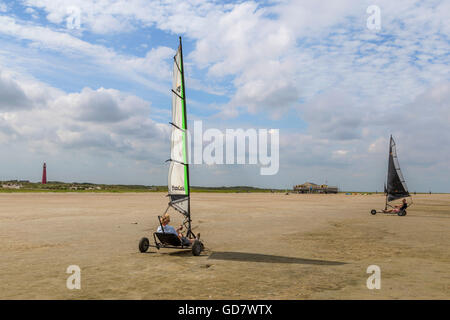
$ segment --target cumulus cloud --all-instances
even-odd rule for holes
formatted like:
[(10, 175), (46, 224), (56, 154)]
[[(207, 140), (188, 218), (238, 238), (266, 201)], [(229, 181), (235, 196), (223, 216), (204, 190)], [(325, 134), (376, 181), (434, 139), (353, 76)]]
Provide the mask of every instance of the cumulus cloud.
[(381, 154), (387, 150), (386, 146), (388, 146), (388, 144), (389, 140), (385, 137), (380, 137), (371, 143), (370, 144), (367, 151), (370, 153)]
[(12, 112), (34, 108), (40, 108), (46, 105), (48, 101), (54, 98), (60, 94), (60, 90), (52, 87), (44, 83), (35, 80), (28, 75), (21, 74), (1, 67), (0, 64), (0, 112)]
[(302, 118), (306, 120), (308, 124), (308, 130), (315, 136), (332, 140), (346, 140), (357, 139), (361, 137), (364, 118), (364, 110), (361, 106), (357, 106), (351, 98), (338, 91), (332, 91), (317, 96), (308, 103), (301, 106), (300, 109)]
[[(167, 140), (169, 131), (167, 125), (159, 124), (150, 118), (150, 103), (138, 97), (112, 89), (100, 88), (96, 90), (89, 88), (84, 88), (80, 92), (66, 93), (43, 84), (36, 80), (27, 79), (22, 82), (20, 77), (12, 82), (10, 77), (2, 77), (1, 88), (8, 89), (4, 95), (0, 88), (0, 95), (2, 101), (9, 99), (8, 109), (0, 109), (0, 132), (5, 140), (14, 140), (16, 144), (24, 144), (27, 151), (32, 153), (41, 150), (46, 150), (51, 153), (57, 153), (67, 149), (76, 150), (88, 150), (105, 155), (110, 154), (118, 154), (133, 159), (139, 160), (155, 158), (162, 159), (164, 154), (157, 152), (150, 156), (151, 150), (162, 150), (163, 142)], [(20, 97), (28, 103), (28, 109), (12, 108), (12, 102), (21, 102)], [(45, 100), (40, 99), (41, 96), (48, 94), (53, 88), (53, 93)], [(4, 70), (1, 75), (7, 74)], [(26, 94), (32, 90), (32, 94)]]
[[(243, 113), (262, 114), (281, 120), (290, 109), (298, 110), (299, 122), (306, 122), (306, 129), (289, 127), (281, 136), (282, 149), (281, 160), (288, 172), (302, 172), (294, 169), (318, 167), (317, 172), (336, 169), (335, 177), (345, 178), (351, 174), (357, 175), (361, 186), (377, 179), (383, 179), (387, 140), (391, 132), (400, 143), (402, 165), (420, 170), (413, 175), (448, 177), (448, 167), (444, 174), (435, 170), (447, 166), (443, 159), (448, 158), (448, 73), (448, 38), (450, 23), (446, 15), (450, 4), (444, 1), (420, 2), (380, 0), (377, 4), (381, 8), (382, 28), (376, 32), (366, 28), (366, 7), (372, 3), (353, 0), (339, 1), (280, 1), (270, 2), (242, 1), (231, 3), (195, 1), (146, 1), (26, 0), (27, 5), (45, 12), (52, 27), (25, 22), (14, 17), (0, 16), (0, 33), (20, 40), (31, 41), (32, 45), (69, 55), (90, 57), (94, 63), (116, 71), (127, 79), (147, 85), (160, 92), (167, 92), (167, 86), (159, 83), (170, 76), (170, 66), (173, 49), (164, 46), (154, 47), (142, 55), (119, 53), (106, 46), (90, 43), (83, 34), (107, 35), (157, 29), (171, 35), (181, 34), (188, 43), (185, 53), (188, 86), (202, 93), (224, 94), (227, 101), (207, 101), (220, 116), (238, 119)], [(148, 104), (133, 95), (122, 94), (111, 89), (84, 89), (69, 93), (55, 93), (51, 103), (40, 93), (42, 86), (8, 78), (0, 83), (17, 102), (25, 98), (32, 103), (21, 112), (22, 126), (15, 125), (17, 114), (3, 114), (3, 125), (21, 135), (45, 138), (55, 144), (93, 148), (116, 149), (140, 158), (153, 157), (153, 153), (146, 152), (142, 143), (159, 139), (166, 126), (153, 122), (143, 110), (148, 110)], [(64, 31), (68, 6), (80, 7), (82, 27), (79, 34)], [(51, 129), (52, 134), (27, 123), (53, 115), (62, 123)], [(2, 107), (10, 113), (13, 107)]]
[(65, 112), (77, 120), (101, 123), (113, 123), (126, 120), (134, 114), (143, 115), (149, 112), (149, 103), (135, 96), (127, 96), (116, 90), (100, 88), (96, 90), (88, 88), (84, 88), (81, 92), (68, 94), (60, 97), (53, 102), (54, 105), (64, 106)]
[(447, 82), (438, 84), (416, 97), (413, 102), (398, 109), (394, 116), (393, 122), (399, 124), (395, 127), (391, 122), (392, 131), (406, 142), (404, 148), (406, 156), (410, 159), (410, 163), (419, 167), (428, 166), (433, 166), (446, 163), (450, 153), (450, 83)]
[(0, 70), (0, 98), (1, 96), (0, 105), (0, 111), (7, 111), (25, 109), (31, 108), (32, 104), (24, 91), (17, 82), (11, 76)]
[(17, 18), (6, 16), (0, 16), (0, 34), (11, 36), (21, 40), (31, 41), (32, 45), (36, 47), (62, 53), (68, 56), (77, 57), (81, 60), (87, 60), (102, 65), (115, 72), (127, 78), (148, 86), (154, 90), (162, 92), (167, 91), (159, 83), (161, 79), (165, 79), (169, 76), (171, 68), (170, 67), (171, 58), (175, 52), (172, 48), (164, 47), (159, 47), (149, 50), (143, 58), (118, 53), (112, 49), (105, 46), (84, 41), (71, 34), (65, 29), (56, 30), (16, 19)]
[(420, 94), (416, 95), (412, 102), (395, 107), (388, 112), (373, 112), (365, 106), (355, 106), (348, 102), (348, 97), (333, 93), (326, 93), (313, 99), (311, 105), (301, 105), (302, 117), (308, 119), (308, 127), (304, 133), (292, 133), (287, 130), (282, 130), (280, 138), (280, 173), (277, 178), (292, 182), (312, 179), (323, 184), (327, 178), (330, 184), (338, 184), (344, 188), (354, 188), (364, 190), (381, 190), (386, 177), (389, 137), (392, 134), (396, 142), (400, 164), (411, 191), (446, 190), (450, 172), (448, 170), (448, 158), (450, 154), (450, 120), (449, 116), (450, 94), (450, 83), (439, 83)]
[(0, 136), (3, 137), (4, 140), (13, 139), (17, 138), (17, 133), (8, 122), (8, 117), (3, 116), (5, 115), (0, 115)]
[[(361, 99), (377, 97), (383, 104), (403, 104), (408, 97), (405, 92), (419, 89), (423, 83), (445, 79), (446, 74), (441, 67), (447, 61), (448, 43), (443, 36), (450, 25), (444, 14), (449, 5), (444, 2), (412, 4), (408, 1), (381, 1), (382, 29), (377, 33), (366, 29), (366, 8), (370, 4), (354, 0), (310, 2), (298, 0), (273, 2), (269, 5), (253, 1), (230, 3), (191, 1), (180, 2), (166, 1), (145, 3), (140, 0), (124, 1), (114, 1), (60, 0), (56, 1), (28, 0), (26, 5), (44, 10), (50, 22), (64, 25), (68, 6), (76, 6), (80, 9), (83, 28), (95, 33), (129, 32), (131, 27), (152, 26), (164, 31), (177, 34), (183, 33), (194, 42), (194, 49), (188, 56), (195, 65), (192, 74), (208, 83), (213, 79), (230, 77), (235, 89), (230, 98), (231, 104), (251, 112), (267, 112), (281, 116), (287, 109), (295, 107), (299, 101), (307, 101), (316, 94), (328, 90), (337, 83), (355, 90)], [(132, 58), (127, 61), (114, 61), (116, 65), (137, 65), (134, 70), (152, 70), (156, 75), (160, 71), (150, 68), (159, 64), (145, 61), (154, 53), (149, 51), (146, 58)], [(112, 55), (109, 51), (74, 41), (78, 46), (97, 51), (103, 56)], [(205, 68), (208, 77), (199, 76)], [(62, 41), (62, 35), (53, 37)]]

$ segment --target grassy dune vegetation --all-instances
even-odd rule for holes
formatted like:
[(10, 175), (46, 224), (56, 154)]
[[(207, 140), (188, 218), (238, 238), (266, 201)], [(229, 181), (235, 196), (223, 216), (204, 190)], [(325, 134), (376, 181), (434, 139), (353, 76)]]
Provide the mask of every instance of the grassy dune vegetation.
[[(15, 181), (0, 181), (0, 193), (47, 192), (115, 192), (119, 193), (130, 192), (167, 192), (167, 186), (124, 185), (118, 185), (96, 184), (84, 182), (82, 183), (69, 183), (53, 181), (49, 181), (47, 184), (35, 183), (27, 181)], [(285, 190), (273, 189), (266, 189), (244, 186), (222, 187), (201, 187), (191, 186), (191, 192), (207, 192), (230, 193), (270, 192), (285, 192)]]

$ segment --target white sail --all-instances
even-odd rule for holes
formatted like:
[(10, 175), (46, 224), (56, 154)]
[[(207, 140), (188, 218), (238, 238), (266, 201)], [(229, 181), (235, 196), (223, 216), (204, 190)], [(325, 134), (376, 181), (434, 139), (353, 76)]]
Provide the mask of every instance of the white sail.
[(185, 214), (188, 214), (189, 180), (188, 182), (187, 151), (187, 145), (185, 105), (185, 94), (183, 86), (183, 67), (181, 43), (174, 58), (172, 94), (172, 117), (171, 148), (171, 158), (168, 179), (168, 189), (171, 200), (170, 204), (176, 209)]

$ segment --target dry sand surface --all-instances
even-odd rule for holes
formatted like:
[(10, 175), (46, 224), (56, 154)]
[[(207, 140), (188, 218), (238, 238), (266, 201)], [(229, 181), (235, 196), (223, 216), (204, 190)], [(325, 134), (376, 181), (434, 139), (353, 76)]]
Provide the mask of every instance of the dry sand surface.
[[(371, 208), (381, 208), (385, 202), (382, 195), (213, 194), (197, 193), (192, 195), (192, 208), (195, 232), (200, 232), (208, 250), (199, 257), (192, 256), (190, 251), (150, 249), (145, 255), (138, 252), (138, 240), (144, 236), (149, 237), (158, 224), (156, 216), (165, 210), (167, 199), (163, 193), (129, 194), (44, 193), (24, 194), (0, 194), (0, 299), (321, 299), (450, 299), (450, 195), (417, 195), (406, 217), (378, 214), (372, 217), (369, 213)], [(81, 290), (66, 289), (67, 269), (68, 265), (78, 265), (81, 269)], [(378, 265), (381, 269), (381, 290), (368, 290), (366, 285), (368, 265)], [(181, 223), (181, 216), (173, 211), (173, 224)]]

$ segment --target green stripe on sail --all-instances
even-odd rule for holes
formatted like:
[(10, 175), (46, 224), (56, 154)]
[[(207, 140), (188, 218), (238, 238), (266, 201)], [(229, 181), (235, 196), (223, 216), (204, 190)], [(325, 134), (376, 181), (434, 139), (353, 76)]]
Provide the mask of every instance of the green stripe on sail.
[[(185, 96), (183, 84), (184, 82), (183, 66), (182, 57), (180, 60), (180, 71), (182, 79), (181, 83), (182, 109), (182, 129), (186, 130), (187, 128), (185, 120)], [(187, 150), (186, 135), (186, 131), (185, 131), (183, 133), (183, 163), (187, 164), (187, 153), (186, 148)], [(188, 195), (189, 193), (187, 173), (187, 165), (185, 165), (184, 166), (184, 180), (185, 194)]]

